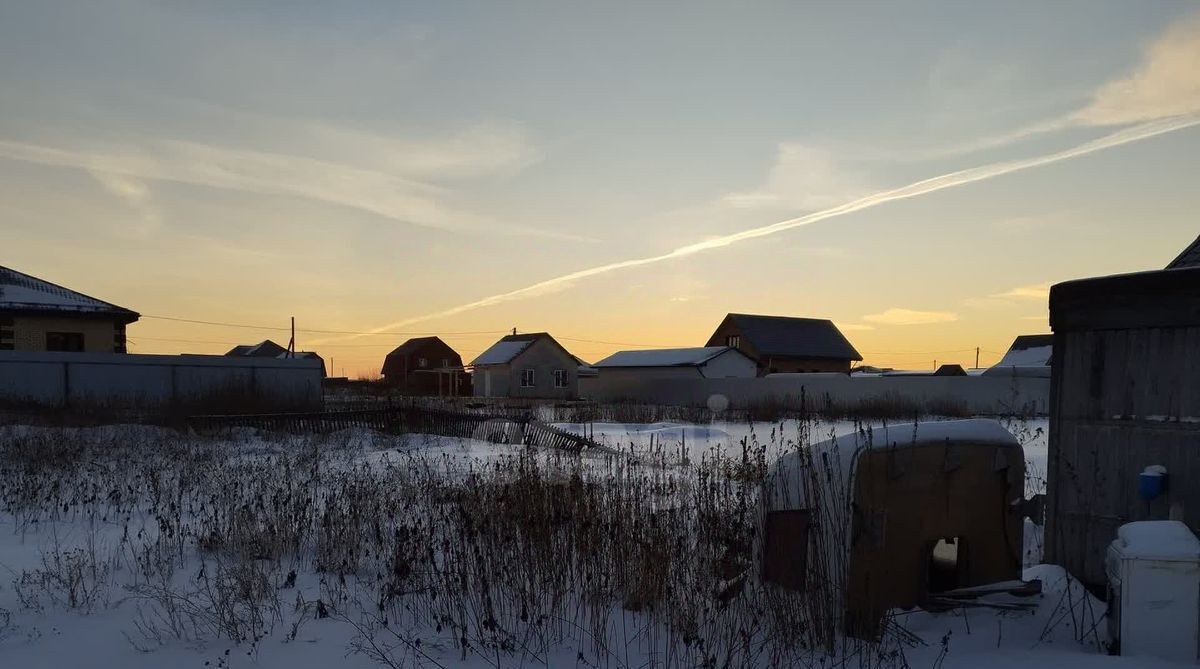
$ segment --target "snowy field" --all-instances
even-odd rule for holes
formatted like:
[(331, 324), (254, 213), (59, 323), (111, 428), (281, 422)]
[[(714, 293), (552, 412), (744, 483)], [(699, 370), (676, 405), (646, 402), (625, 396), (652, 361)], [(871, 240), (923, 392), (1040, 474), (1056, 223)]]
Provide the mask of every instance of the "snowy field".
[[(669, 423), (558, 423), (561, 428), (592, 437), (599, 443), (642, 456), (651, 455), (673, 462), (697, 462), (718, 457), (739, 458), (744, 449), (751, 452), (761, 450), (769, 461), (801, 444), (810, 444), (852, 433), (870, 431), (874, 439), (903, 441), (912, 436), (913, 421), (825, 421), (818, 418), (802, 422), (792, 419), (770, 422), (739, 423), (719, 422), (704, 425)], [(1025, 452), (1027, 475), (1030, 479), (1031, 492), (1042, 492), (1047, 461), (1048, 418), (1021, 419), (1012, 417), (1001, 421), (1021, 443)], [(930, 417), (921, 420), (954, 420), (950, 418)]]
[[(753, 478), (737, 466), (746, 450), (787, 449), (790, 443), (858, 429), (851, 424), (784, 425), (586, 425), (589, 432), (636, 457), (531, 453), (519, 447), (418, 435), (402, 438), (350, 431), (317, 438), (279, 438), (247, 432), (217, 441), (141, 426), (80, 429), (8, 428), (0, 431), (0, 666), (25, 667), (614, 667), (1001, 667), (1158, 666), (1104, 655), (1103, 607), (1054, 566), (1032, 566), (1025, 578), (1042, 578), (1045, 590), (1029, 610), (964, 609), (936, 614), (916, 610), (896, 612), (880, 645), (840, 639), (832, 653), (809, 649), (824, 623), (801, 615), (790, 595), (762, 587), (744, 551), (754, 527)], [(1044, 462), (1044, 436), (1026, 454)]]

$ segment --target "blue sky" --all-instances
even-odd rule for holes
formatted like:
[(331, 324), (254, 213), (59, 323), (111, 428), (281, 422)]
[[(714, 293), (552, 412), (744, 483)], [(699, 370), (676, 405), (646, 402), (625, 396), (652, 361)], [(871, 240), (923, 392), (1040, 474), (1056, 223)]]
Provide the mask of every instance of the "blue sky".
[[(548, 330), (578, 338), (646, 344), (700, 344), (727, 310), (833, 317), (872, 361), (903, 366), (926, 365), (929, 351), (949, 359), (974, 346), (998, 352), (1018, 333), (1045, 330), (1044, 284), (1069, 278), (1161, 266), (1197, 234), (1199, 127), (1185, 127), (1045, 166), (1035, 167), (693, 254), (569, 281), (436, 318), (427, 317), (592, 267), (663, 254), (679, 247), (783, 221), (956, 170), (1052, 154), (1119, 132), (1200, 113), (1200, 14), (1193, 3), (857, 3), (842, 7), (792, 3), (401, 3), (45, 3), (0, 6), (0, 214), (10, 235), (3, 263), (152, 314), (244, 323), (283, 323), (290, 314), (317, 329), (443, 331)], [(210, 350), (263, 333), (145, 320), (130, 335), (140, 351)], [(341, 340), (313, 337), (307, 343), (366, 372), (394, 341), (380, 336)], [(452, 340), (467, 356), (487, 346), (489, 334)], [(615, 346), (579, 341), (577, 354), (597, 359)]]

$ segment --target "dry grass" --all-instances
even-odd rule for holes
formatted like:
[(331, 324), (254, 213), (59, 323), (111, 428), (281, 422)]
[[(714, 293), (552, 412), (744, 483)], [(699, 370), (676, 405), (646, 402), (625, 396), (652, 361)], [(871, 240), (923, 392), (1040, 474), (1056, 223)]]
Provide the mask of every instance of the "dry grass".
[(90, 544), (51, 550), (43, 567), (19, 577), (30, 605), (89, 609), (122, 600), (139, 610), (129, 639), (144, 650), (177, 640), (224, 638), (252, 646), (271, 634), (292, 638), (305, 621), (331, 617), (358, 631), (353, 648), (390, 667), (426, 665), (431, 646), (486, 658), (494, 665), (541, 664), (556, 648), (573, 647), (594, 667), (639, 667), (647, 656), (655, 667), (906, 666), (901, 635), (888, 634), (879, 644), (843, 640), (836, 629), (837, 583), (809, 598), (762, 583), (754, 566), (759, 512), (757, 489), (767, 470), (767, 454), (806, 448), (811, 437), (802, 426), (798, 434), (772, 433), (746, 440), (732, 457), (717, 456), (685, 468), (652, 458), (592, 457), (524, 449), (505, 457), (463, 463), (407, 443), (374, 437), (375, 443), (408, 444), (385, 459), (365, 460), (356, 435), (341, 433), (318, 438), (211, 440), (158, 429), (9, 430), (0, 437), (0, 507), (25, 531), (66, 523), (102, 528)]

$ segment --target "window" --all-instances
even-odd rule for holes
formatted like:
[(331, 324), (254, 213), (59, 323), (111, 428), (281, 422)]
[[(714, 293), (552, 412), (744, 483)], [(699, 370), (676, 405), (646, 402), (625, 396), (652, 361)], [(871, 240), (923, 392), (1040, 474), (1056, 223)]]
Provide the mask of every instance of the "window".
[(531, 388), (535, 386), (535, 370), (531, 368), (521, 369), (520, 386), (526, 388)]
[(73, 332), (46, 332), (46, 351), (81, 352), (84, 350), (84, 337), (83, 333)]
[(740, 335), (729, 335), (726, 339), (726, 345), (731, 348), (740, 348)]
[(423, 368), (427, 367), (427, 359), (423, 357), (422, 357), (418, 359), (418, 367)]
[(449, 359), (445, 358), (444, 357), (441, 361), (441, 368), (446, 369), (450, 368), (450, 363)]
[(556, 369), (554, 373), (554, 382), (556, 388), (567, 388), (569, 379), (567, 371), (562, 369)]

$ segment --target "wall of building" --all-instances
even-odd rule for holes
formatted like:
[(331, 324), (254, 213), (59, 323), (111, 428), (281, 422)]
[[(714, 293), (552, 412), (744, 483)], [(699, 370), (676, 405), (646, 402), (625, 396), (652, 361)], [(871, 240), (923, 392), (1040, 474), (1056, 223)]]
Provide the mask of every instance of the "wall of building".
[(760, 360), (760, 366), (764, 374), (769, 373), (821, 373), (828, 372), (849, 373), (851, 366), (851, 360), (836, 360), (816, 358), (773, 358), (769, 357)]
[[(1200, 471), (1200, 327), (1069, 332), (1058, 335), (1054, 363), (1063, 358), (1052, 422), (1049, 458), (1050, 516), (1046, 534), (1048, 558), (1064, 566), (1083, 582), (1100, 591), (1106, 581), (1104, 551), (1122, 524), (1132, 521), (1178, 518), (1194, 529), (1200, 528), (1200, 482), (1192, 478)], [(1138, 497), (1138, 476), (1146, 467), (1160, 464), (1168, 469), (1167, 493), (1150, 502)]]
[[(569, 399), (577, 398), (579, 393), (578, 363), (557, 346), (544, 339), (539, 339), (518, 355), (508, 367), (508, 396), (516, 398)], [(531, 388), (521, 387), (521, 370), (529, 368), (535, 369), (535, 385)], [(568, 381), (566, 388), (556, 388), (554, 384), (554, 371), (559, 369), (567, 371)]]
[(696, 378), (623, 379), (607, 378), (602, 374), (594, 379), (584, 378), (580, 385), (581, 397), (597, 401), (632, 401), (664, 405), (687, 406), (708, 406), (711, 398), (721, 396), (735, 409), (775, 403), (799, 406), (802, 398), (808, 408), (834, 407), (847, 410), (873, 406), (909, 407), (929, 413), (948, 412), (995, 415), (1020, 412), (1044, 414), (1048, 411), (1050, 379), (1015, 377), (854, 377), (842, 374), (801, 374), (769, 377), (704, 379)]
[(737, 351), (729, 351), (710, 360), (700, 367), (704, 377), (713, 378), (722, 378), (731, 377), (750, 378), (758, 375), (758, 366), (755, 361)]
[[(77, 318), (56, 316), (24, 315), (12, 316), (12, 325), (2, 327), (12, 331), (12, 351), (46, 351), (46, 333), (51, 332), (79, 333), (84, 336), (84, 352), (106, 353), (123, 352), (124, 348), (123, 340), (124, 326), (113, 321), (96, 318)], [(113, 337), (119, 334), (123, 337), (119, 341)]]
[(307, 411), (319, 409), (322, 404), (321, 361), (300, 359), (239, 358), (220, 356), (181, 355), (138, 355), (107, 353), (73, 353), (0, 351), (0, 403), (16, 406), (26, 405), (58, 408), (171, 409), (196, 413), (249, 413), (275, 411)]
[(508, 365), (489, 365), (475, 368), (472, 377), (472, 385), (473, 395), (477, 397), (508, 397), (510, 373)]

